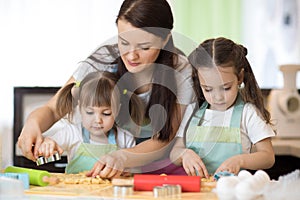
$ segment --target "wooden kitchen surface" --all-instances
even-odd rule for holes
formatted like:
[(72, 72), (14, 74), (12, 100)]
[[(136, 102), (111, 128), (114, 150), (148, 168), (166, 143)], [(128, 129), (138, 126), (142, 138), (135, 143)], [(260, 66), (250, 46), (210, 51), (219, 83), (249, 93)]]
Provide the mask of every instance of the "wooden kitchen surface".
[[(43, 195), (47, 196), (82, 197), (89, 197), (94, 198), (98, 197), (102, 199), (113, 199), (117, 198), (126, 199), (153, 199), (154, 197), (152, 191), (133, 191), (132, 195), (124, 196), (114, 196), (114, 186), (109, 182), (105, 182), (97, 184), (83, 183), (71, 184), (60, 181), (58, 184), (50, 185), (44, 187), (36, 186), (30, 186), (30, 189), (24, 191), (26, 195), (39, 195), (39, 196)], [(199, 199), (216, 200), (218, 199), (216, 194), (206, 189), (203, 189), (207, 192), (181, 192), (181, 199)], [(168, 199), (170, 198), (165, 198)]]

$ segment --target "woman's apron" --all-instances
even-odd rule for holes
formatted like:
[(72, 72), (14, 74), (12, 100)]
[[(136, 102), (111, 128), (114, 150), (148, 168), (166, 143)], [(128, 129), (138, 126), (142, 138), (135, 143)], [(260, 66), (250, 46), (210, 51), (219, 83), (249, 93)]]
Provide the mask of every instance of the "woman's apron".
[(84, 128), (82, 128), (83, 140), (84, 142), (80, 144), (80, 145), (75, 153), (74, 157), (68, 164), (65, 171), (69, 174), (73, 174), (85, 171), (88, 171), (92, 169), (94, 165), (99, 159), (100, 157), (113, 151), (117, 150), (117, 148), (114, 131), (110, 130), (108, 137), (108, 140), (109, 144), (90, 144), (90, 133)]
[(244, 103), (239, 95), (234, 106), (232, 114), (230, 123), (230, 127), (226, 127), (212, 126), (210, 127), (201, 125), (201, 121), (204, 115), (205, 111), (208, 106), (208, 102), (205, 102), (192, 118), (186, 133), (186, 147), (192, 150), (198, 154), (204, 163), (207, 169), (209, 174), (214, 174), (218, 167), (227, 159), (231, 157), (242, 153), (241, 135), (240, 130), (240, 125), (243, 109)]

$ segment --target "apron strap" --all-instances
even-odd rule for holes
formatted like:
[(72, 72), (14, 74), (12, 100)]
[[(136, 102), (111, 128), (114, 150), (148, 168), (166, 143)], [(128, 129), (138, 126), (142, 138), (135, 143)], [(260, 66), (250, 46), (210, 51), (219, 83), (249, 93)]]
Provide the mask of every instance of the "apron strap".
[[(199, 120), (197, 124), (199, 126), (200, 126), (201, 118), (203, 117), (204, 113), (208, 106), (208, 102), (206, 101), (204, 102), (203, 103), (198, 111), (196, 112), (195, 117), (196, 118)], [(191, 119), (194, 120), (196, 119)]]
[[(244, 103), (244, 102), (242, 99), (240, 94), (238, 94), (236, 102), (234, 105), (233, 111), (231, 119), (230, 126), (233, 127), (240, 128), (240, 124), (243, 111)], [(195, 121), (193, 120), (199, 120), (197, 124), (200, 126), (201, 119), (203, 116), (205, 111), (208, 106), (208, 102), (206, 100), (201, 106), (199, 110), (196, 112), (195, 117), (195, 118), (191, 120)]]
[[(86, 128), (82, 127), (82, 131), (83, 141), (85, 143), (90, 143), (90, 134), (88, 130)], [(111, 144), (116, 144), (115, 134), (112, 128), (109, 132), (108, 137), (108, 143)]]
[(89, 131), (82, 126), (82, 130), (83, 142), (86, 143), (90, 143), (90, 135)]
[(115, 134), (112, 128), (109, 132), (108, 136), (108, 140), (109, 144), (116, 144), (116, 139)]

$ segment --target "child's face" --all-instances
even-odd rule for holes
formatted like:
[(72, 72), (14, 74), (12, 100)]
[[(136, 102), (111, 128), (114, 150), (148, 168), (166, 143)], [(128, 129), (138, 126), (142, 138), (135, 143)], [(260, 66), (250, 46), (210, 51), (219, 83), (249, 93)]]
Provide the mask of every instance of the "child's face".
[(158, 56), (163, 45), (163, 42), (162, 38), (143, 30), (135, 27), (125, 20), (118, 20), (118, 30), (119, 36), (118, 41), (118, 45), (121, 55), (121, 57), (128, 71), (132, 73), (135, 73), (143, 71), (151, 65), (148, 65), (155, 62)]
[[(89, 106), (85, 107), (82, 107), (80, 111), (81, 111), (82, 120), (82, 124), (91, 134), (91, 139), (92, 139), (92, 135), (95, 139), (96, 137), (93, 136), (98, 136), (102, 135), (106, 133), (113, 127), (114, 123), (114, 116), (111, 107), (102, 106), (100, 107), (96, 107)], [(98, 141), (94, 139), (93, 139), (93, 140)]]
[(202, 67), (198, 69), (198, 75), (200, 82), (200, 86), (203, 92), (204, 96), (206, 100), (210, 105), (210, 109), (215, 110), (223, 111), (231, 107), (234, 103), (236, 99), (238, 92), (238, 87), (240, 83), (239, 79), (234, 72), (234, 67), (209, 67), (211, 68), (206, 67)]

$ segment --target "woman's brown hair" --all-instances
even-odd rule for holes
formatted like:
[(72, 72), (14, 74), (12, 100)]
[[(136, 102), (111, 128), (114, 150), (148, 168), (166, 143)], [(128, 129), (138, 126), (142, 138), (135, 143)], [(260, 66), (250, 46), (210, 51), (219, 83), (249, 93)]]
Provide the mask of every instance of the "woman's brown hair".
[[(177, 128), (174, 124), (174, 120), (179, 116), (176, 102), (176, 97), (177, 89), (174, 71), (177, 63), (177, 51), (174, 45), (171, 33), (173, 26), (173, 17), (171, 9), (167, 1), (165, 0), (125, 0), (122, 5), (116, 20), (116, 24), (120, 20), (125, 20), (135, 27), (140, 28), (159, 37), (167, 41), (165, 46), (161, 50), (155, 64), (153, 77), (152, 90), (148, 106), (147, 105), (145, 117), (149, 118), (149, 111), (153, 105), (161, 105), (164, 109), (159, 109), (155, 116), (151, 118), (151, 124), (155, 138), (156, 138), (162, 141), (169, 141), (174, 137)], [(118, 58), (118, 70), (117, 72), (120, 78), (128, 72), (121, 58)], [(125, 84), (128, 89), (133, 91), (137, 88), (132, 81), (125, 81)], [(166, 66), (171, 70), (166, 70)], [(162, 122), (165, 122), (162, 127)]]

